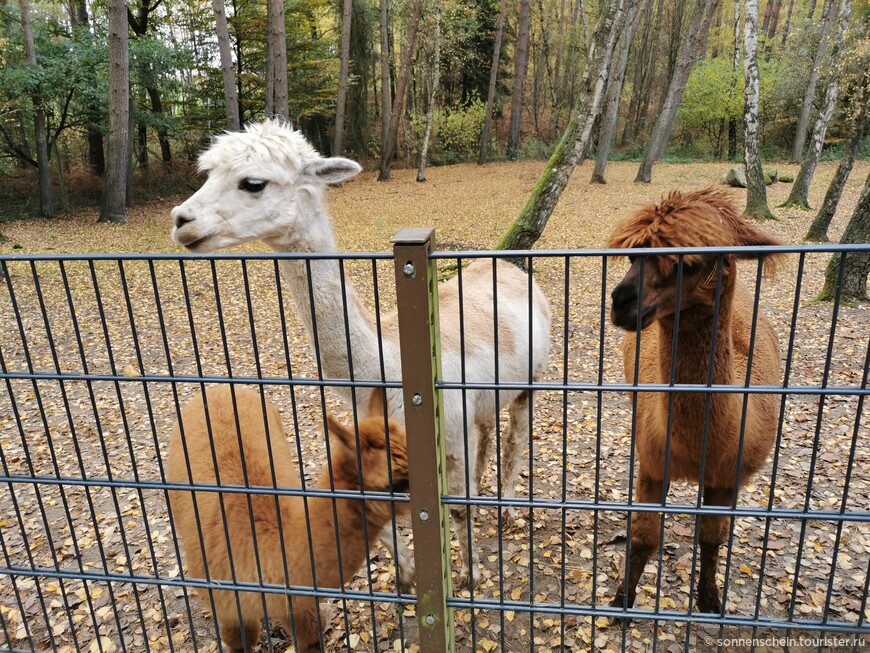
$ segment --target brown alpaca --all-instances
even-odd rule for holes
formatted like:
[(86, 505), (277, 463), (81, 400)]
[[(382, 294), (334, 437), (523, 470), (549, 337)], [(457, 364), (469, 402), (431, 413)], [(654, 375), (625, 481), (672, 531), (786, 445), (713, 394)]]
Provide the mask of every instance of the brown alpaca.
[[(274, 495), (261, 494), (173, 491), (169, 493), (173, 521), (181, 537), (189, 577), (206, 579), (205, 564), (212, 582), (240, 581), (258, 583), (257, 556), (263, 583), (312, 586), (312, 568), (303, 498), (287, 495), (279, 497), (283, 552)], [(252, 390), (224, 385), (207, 389), (208, 424), (202, 395), (195, 396), (182, 410), (183, 439), (178, 423), (174, 425), (168, 460), (167, 479), (174, 483), (216, 484), (216, 477), (211, 453), (213, 440), (220, 485), (245, 485), (238, 442), (240, 432), (248, 483), (252, 486), (300, 487), (299, 477), (275, 407), (267, 401), (266, 406), (275, 480), (270, 465), (263, 415), (263, 398)], [(354, 576), (391, 515), (389, 502), (370, 500), (365, 505), (368, 541), (364, 537), (362, 501), (347, 499), (335, 500), (341, 549), (340, 572), (332, 499), (308, 498), (308, 509), (317, 588), (336, 588)], [(294, 626), (300, 652), (321, 651), (317, 601), (314, 597), (293, 596), (291, 613), (287, 595), (274, 593), (238, 592), (228, 591), (213, 591), (215, 612), (222, 638), (231, 650), (249, 649), (258, 643), (265, 596), (269, 621), (280, 623), (289, 635)], [(387, 462), (382, 393), (373, 393), (368, 417), (359, 421), (359, 458), (365, 490), (388, 492), (391, 488)], [(356, 434), (329, 417), (332, 469), (335, 490), (360, 491)], [(408, 475), (405, 435), (401, 426), (390, 420), (389, 425), (393, 491), (407, 491)], [(324, 468), (316, 488), (330, 489), (329, 470)], [(251, 531), (251, 509), (255, 528), (257, 553)], [(230, 539), (232, 569), (227, 549), (227, 531)], [(194, 509), (194, 495), (200, 528)], [(223, 514), (219, 502), (222, 494)]]
[[(718, 320), (714, 325), (718, 268), (718, 255), (684, 255), (679, 307), (675, 384), (707, 384), (713, 333), (716, 329), (712, 384), (745, 384), (753, 315), (753, 298), (737, 275), (736, 255), (723, 255)], [(632, 256), (629, 272), (612, 292), (611, 322), (628, 332), (622, 342), (626, 382), (634, 383), (637, 320), (640, 307), (642, 329), (637, 383), (670, 384), (677, 300), (678, 255)], [(659, 203), (643, 207), (617, 225), (608, 243), (613, 248), (778, 245), (778, 241), (753, 229), (726, 195), (710, 188), (686, 193), (673, 191)], [(672, 399), (669, 460), (665, 458), (669, 403), (668, 393), (638, 392), (636, 407), (636, 448), (639, 464), (636, 488), (637, 502), (660, 503), (668, 490), (664, 485), (666, 465), (668, 479), (699, 482), (706, 393), (676, 393)], [(711, 393), (703, 484), (704, 505), (730, 506), (737, 472), (744, 394)], [(749, 393), (738, 482), (744, 485), (765, 461), (775, 439), (779, 403), (774, 395)], [(703, 612), (722, 612), (716, 577), (720, 545), (726, 540), (727, 517), (707, 515), (699, 517), (700, 573), (697, 608)], [(622, 608), (627, 590), (629, 607), (634, 605), (637, 583), (651, 555), (659, 548), (660, 514), (636, 511), (632, 514), (629, 578), (621, 584), (611, 605)], [(764, 315), (758, 312), (750, 385), (775, 385), (780, 382), (780, 349), (777, 335)], [(739, 258), (759, 258), (750, 254)]]

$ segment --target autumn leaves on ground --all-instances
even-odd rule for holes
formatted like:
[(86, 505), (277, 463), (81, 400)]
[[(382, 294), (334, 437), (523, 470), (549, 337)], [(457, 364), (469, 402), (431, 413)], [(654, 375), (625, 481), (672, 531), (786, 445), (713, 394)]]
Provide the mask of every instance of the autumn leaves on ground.
[[(162, 491), (123, 487), (128, 480), (160, 481), (176, 406), (199, 388), (195, 383), (142, 382), (139, 377), (201, 375), (288, 378), (288, 363), (295, 377), (316, 378), (316, 366), (287, 288), (279, 298), (274, 262), (178, 261), (12, 262), (0, 298), (4, 319), (0, 327), (4, 371), (124, 375), (125, 382), (11, 379), (0, 400), (0, 439), (6, 475), (102, 479), (97, 486), (13, 483), (0, 488), (0, 527), (7, 564), (95, 574), (97, 581), (7, 576), (0, 578), (0, 645), (50, 647), (50, 631), (60, 650), (145, 651), (216, 649), (215, 630), (206, 605), (178, 587), (99, 581), (106, 572), (177, 580), (179, 561)], [(727, 569), (723, 550), (719, 582), (727, 585), (727, 613), (859, 623), (870, 549), (870, 527), (867, 523), (748, 518), (736, 518)], [(377, 183), (372, 172), (328, 193), (340, 248), (351, 251), (388, 251), (390, 237), (403, 227), (433, 226), (443, 250), (492, 248), (518, 213), (541, 173), (542, 161), (431, 168), (426, 184), (415, 183), (413, 171), (397, 171), (391, 183)], [(500, 531), (496, 510), (482, 508), (476, 528), (484, 575), (474, 598), (586, 606), (609, 602), (623, 569), (625, 513), (536, 509)], [(787, 397), (776, 469), (770, 461), (740, 496), (739, 506), (768, 508), (774, 474), (773, 509), (864, 510), (870, 501), (870, 452), (867, 426), (854, 427), (858, 398), (848, 395), (796, 394)], [(629, 491), (631, 406), (620, 392), (541, 391), (534, 417), (532, 442), (525, 445), (518, 495), (553, 499), (626, 501)], [(790, 255), (775, 277), (762, 279), (760, 301), (785, 345), (793, 338), (789, 385), (857, 388), (861, 384), (870, 312), (866, 305), (840, 306), (832, 339), (832, 305), (814, 302), (829, 254), (808, 254), (799, 280), (799, 256)], [(537, 259), (534, 271), (553, 308), (553, 347), (546, 382), (621, 383), (620, 334), (601, 318), (602, 306), (625, 264), (610, 259), (603, 290), (601, 257)], [(687, 627), (678, 621), (633, 623), (626, 628), (543, 612), (457, 611), (457, 651), (619, 650), (625, 635), (628, 648), (683, 648)], [(672, 188), (690, 189), (717, 182), (728, 167), (722, 164), (659, 165), (652, 185), (634, 185), (635, 164), (611, 163), (606, 187), (586, 184), (590, 169), (578, 168), (537, 246), (542, 249), (602, 248), (615, 221), (640, 203), (654, 200)], [(130, 208), (128, 226), (95, 225), (96, 209), (53, 220), (33, 220), (4, 224), (0, 254), (127, 253), (181, 253), (169, 240), (169, 211), (182, 197)], [(416, 650), (417, 626), (413, 608), (349, 601), (347, 615), (334, 618), (326, 633), (329, 650)], [(659, 580), (656, 556), (641, 580), (636, 608), (685, 611), (692, 585), (694, 521), (684, 516), (667, 517)], [(294, 447), (298, 438), (307, 477), (316, 477), (325, 457), (319, 387), (266, 385)], [(350, 583), (353, 589), (395, 592), (394, 566), (387, 553), (376, 547), (371, 564)], [(787, 243), (799, 243), (814, 214), (788, 209), (763, 228)], [(847, 186), (829, 235), (836, 241), (855, 206), (869, 164), (860, 163)], [(373, 307), (372, 262), (347, 262), (347, 273), (366, 303)], [(394, 305), (392, 261), (377, 262), (379, 301), (383, 310)], [(815, 177), (809, 203), (818, 206), (836, 166), (824, 162)], [(669, 501), (693, 504), (697, 490), (675, 483)], [(701, 651), (705, 637), (719, 629), (695, 626), (687, 637)], [(787, 199), (789, 184), (768, 186), (771, 207)], [(496, 493), (494, 460), (484, 480), (483, 495)], [(325, 406), (339, 417), (348, 417), (329, 390)], [(741, 273), (754, 286), (756, 267), (747, 263)], [(272, 636), (278, 651), (290, 645), (278, 630)]]

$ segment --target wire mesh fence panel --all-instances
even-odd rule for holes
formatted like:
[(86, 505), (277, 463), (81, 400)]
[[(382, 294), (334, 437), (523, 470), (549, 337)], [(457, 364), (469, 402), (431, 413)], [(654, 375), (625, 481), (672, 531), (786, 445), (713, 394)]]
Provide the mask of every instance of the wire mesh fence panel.
[[(774, 277), (752, 260), (731, 268), (733, 254), (754, 255), (762, 249), (633, 250), (630, 262), (610, 251), (435, 252), (410, 269), (394, 255), (3, 257), (0, 332), (0, 647), (10, 650), (95, 651), (221, 650), (236, 645), (288, 651), (301, 624), (315, 623), (316, 647), (347, 651), (431, 650), (429, 594), (413, 590), (414, 571), (428, 581), (437, 546), (410, 544), (423, 520), (449, 513), (450, 560), (443, 560), (447, 643), (459, 651), (701, 650), (779, 647), (787, 636), (821, 650), (867, 646), (870, 572), (870, 432), (864, 418), (870, 353), (866, 306), (845, 301), (814, 302), (831, 253), (868, 252), (868, 246), (784, 248)], [(439, 327), (440, 335), (415, 355), (440, 358), (440, 373), (418, 405), (436, 402), (445, 464), (440, 504), (426, 507), (414, 492), (418, 450), (403, 450), (405, 417), (418, 406), (402, 362), (422, 340), (395, 313), (402, 278), (423, 278), (413, 309), (431, 316), (412, 329)], [(683, 311), (665, 327), (649, 327), (661, 304), (697, 300), (702, 292), (704, 311)], [(638, 581), (634, 603), (617, 591), (633, 567)], [(429, 416), (407, 440), (440, 433)], [(685, 465), (704, 459), (705, 492)], [(667, 281), (657, 263), (665, 253), (674, 260)], [(778, 346), (772, 359), (760, 353), (773, 333)], [(302, 614), (320, 597), (312, 621)], [(735, 274), (746, 295), (732, 295)]]
[[(401, 386), (389, 366), (372, 375), (357, 372), (330, 379), (322, 347), (309, 347), (310, 336), (346, 343), (346, 325), (313, 320), (295, 306), (308, 303), (283, 282), (275, 257), (89, 257), (4, 259), (0, 359), (3, 374), (0, 509), (1, 646), (14, 650), (216, 650), (233, 644), (232, 628), (263, 620), (269, 628), (241, 629), (240, 637), (280, 651), (292, 644), (308, 596), (320, 596), (322, 609), (313, 619), (326, 650), (373, 650), (406, 643), (414, 598), (398, 587), (394, 559), (369, 543), (408, 537), (383, 526), (408, 504), (403, 430), (384, 421), (382, 404), (368, 398)], [(325, 265), (340, 267), (341, 283), (354, 284), (366, 305), (394, 303), (391, 282), (381, 295), (382, 278), (393, 279), (393, 263), (387, 255), (336, 261), (300, 259), (292, 263), (305, 271)], [(294, 624), (286, 619), (288, 597), (296, 604)], [(366, 396), (366, 403), (340, 400), (358, 394)], [(378, 350), (380, 327), (375, 324), (371, 336)], [(195, 404), (206, 387), (209, 400)], [(181, 491), (193, 481), (198, 492)]]
[[(551, 354), (545, 374), (498, 378), (492, 385), (445, 378), (437, 384), (446, 394), (490, 387), (532, 390), (536, 398), (522, 440), (521, 471), (512, 498), (501, 484), (514, 416), (503, 415), (494, 430), (496, 458), (484, 473), (480, 492), (452, 489), (445, 503), (477, 508), (476, 536), (483, 568), (480, 582), (455, 593), (448, 604), (456, 608), (457, 638), (473, 650), (733, 650), (804, 645), (816, 650), (862, 649), (866, 645), (870, 526), (866, 445), (870, 431), (863, 417), (870, 351), (864, 306), (841, 301), (815, 302), (827, 260), (848, 248), (784, 249), (775, 277), (766, 276), (760, 263), (741, 262), (738, 273), (746, 295), (729, 290), (732, 253), (748, 258), (760, 249), (633, 250), (631, 263), (608, 252), (528, 252), (521, 258), (552, 306)], [(673, 276), (642, 285), (643, 291), (624, 301), (616, 288), (633, 268), (653, 275), (663, 254), (674, 258)], [(438, 253), (441, 268), (471, 270), (469, 263), (517, 253)], [(625, 558), (641, 566), (634, 605), (617, 591), (630, 568)], [(613, 325), (627, 304), (642, 330), (640, 338)], [(669, 301), (683, 306), (674, 326), (674, 310), (656, 327), (653, 313)], [(704, 490), (698, 490), (698, 470), (689, 470), (691, 460), (706, 460)], [(718, 603), (703, 605), (701, 587), (718, 587)], [(709, 257), (709, 271), (690, 268), (697, 255)], [(778, 340), (779, 349), (765, 355), (763, 338)], [(691, 310), (704, 284), (704, 310)], [(718, 565), (703, 561), (717, 547)], [(714, 581), (704, 586), (704, 566)]]

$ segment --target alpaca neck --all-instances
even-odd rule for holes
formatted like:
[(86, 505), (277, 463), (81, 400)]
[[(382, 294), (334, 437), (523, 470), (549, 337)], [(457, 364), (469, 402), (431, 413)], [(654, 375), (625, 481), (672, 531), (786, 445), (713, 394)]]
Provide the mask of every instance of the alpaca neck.
[[(391, 517), (389, 503), (382, 501), (367, 501), (363, 512), (363, 502), (355, 499), (340, 499), (335, 501), (333, 514), (333, 502), (328, 499), (312, 501), (312, 509), (321, 513), (317, 515), (312, 515), (311, 524), (319, 524), (334, 536), (334, 516), (337, 516), (341, 537), (341, 558), (345, 579), (353, 576), (365, 560), (366, 553), (377, 540), (380, 533)], [(333, 475), (333, 485), (331, 485), (328, 471), (324, 471), (317, 485), (318, 489), (329, 490), (333, 487), (337, 491), (361, 492), (358, 479), (349, 480), (339, 473)], [(348, 461), (345, 465), (333, 458), (333, 469), (338, 470), (343, 468), (356, 469), (356, 460)]]
[[(735, 380), (731, 327), (734, 286), (733, 275), (727, 275), (723, 282), (717, 318), (714, 323), (714, 306), (696, 306), (681, 312), (679, 319), (677, 345), (677, 359), (674, 366), (672, 357), (675, 323), (673, 316), (659, 320), (659, 365), (660, 383), (670, 383), (672, 367), (675, 373), (674, 382), (678, 384), (733, 384)], [(697, 429), (697, 422), (704, 419), (706, 397), (704, 393), (692, 392), (683, 392), (674, 394), (672, 401), (667, 393), (662, 393), (663, 410), (661, 415), (667, 415), (669, 402), (673, 401), (673, 413), (686, 431), (695, 433), (700, 441), (702, 430)], [(714, 393), (711, 400), (716, 408), (710, 410), (711, 421), (719, 419), (724, 415), (731, 415), (733, 411), (723, 411), (724, 404), (738, 401), (737, 395)], [(712, 377), (709, 367), (715, 329), (715, 349), (712, 360)]]
[[(325, 378), (350, 379), (349, 350), (352, 354), (354, 379), (380, 379), (377, 334), (373, 318), (364, 307), (347, 279), (342, 289), (341, 270), (338, 260), (281, 260), (280, 265), (282, 274), (292, 293), (299, 315), (305, 326), (312, 350), (319, 355), (322, 374)], [(266, 243), (275, 251), (282, 253), (337, 253), (337, 248), (328, 217), (314, 196), (306, 203), (300, 201), (300, 213), (307, 221), (305, 227), (271, 239)], [(346, 400), (350, 400), (349, 389), (336, 388)]]

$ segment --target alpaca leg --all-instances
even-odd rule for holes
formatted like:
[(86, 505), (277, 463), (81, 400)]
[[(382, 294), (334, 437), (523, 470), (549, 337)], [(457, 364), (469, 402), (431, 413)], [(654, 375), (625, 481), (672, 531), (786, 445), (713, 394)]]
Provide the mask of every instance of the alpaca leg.
[(400, 590), (404, 591), (413, 585), (415, 577), (415, 570), (414, 559), (409, 550), (407, 541), (396, 529), (396, 522), (392, 520), (385, 525), (379, 534), (378, 538), (381, 544), (387, 549), (398, 565), (398, 572), (399, 576)]
[[(321, 629), (318, 623), (318, 615), (317, 598), (304, 596), (296, 596), (293, 600), (293, 617), (285, 612), (281, 619), (281, 624), (289, 638), (293, 639), (295, 634), (295, 648), (300, 653), (315, 653), (321, 651), (320, 642)], [(328, 626), (329, 618), (322, 609), (320, 621), (324, 629)]]
[[(612, 607), (633, 607), (636, 597), (637, 585), (646, 565), (653, 553), (659, 547), (661, 519), (664, 517), (652, 512), (634, 512), (631, 518), (631, 536), (629, 560), (629, 576), (619, 587), (615, 596), (611, 603)], [(663, 489), (663, 481), (652, 478), (641, 468), (638, 474), (636, 490), (636, 502), (655, 503), (661, 502)]]
[[(700, 517), (699, 532), (700, 554), (700, 575), (698, 587), (698, 610), (702, 612), (721, 613), (722, 608), (716, 580), (720, 545), (725, 542), (728, 522), (726, 516), (714, 515), (704, 515)], [(727, 506), (731, 504), (733, 488), (704, 487), (704, 504), (710, 506)]]
[[(529, 433), (529, 406), (534, 404), (534, 395), (528, 391), (523, 391), (511, 404), (509, 408), (509, 421), (507, 430), (505, 434), (504, 447), (502, 454), (502, 498), (511, 499), (516, 496), (516, 488), (519, 472), (519, 453), (522, 447), (521, 443), (527, 440)], [(509, 506), (502, 510), (503, 517), (507, 520), (514, 520), (517, 515), (517, 510)]]
[[(449, 510), (453, 520), (457, 538), (459, 539), (462, 565), (457, 582), (457, 589), (464, 589), (470, 587), (472, 577), (476, 588), (481, 578), (481, 574), (473, 532), (476, 510), (475, 506), (463, 506)], [(471, 530), (469, 532), (469, 515)]]
[[(454, 523), (455, 532), (460, 544), (461, 558), (462, 565), (457, 584), (460, 588), (469, 586), (470, 575), (476, 584), (480, 578), (480, 572), (473, 532), (473, 528), (476, 515), (476, 507), (456, 505), (449, 510)], [(448, 480), (448, 489), (451, 494), (465, 495), (465, 478), (466, 470), (464, 458), (459, 460), (449, 455), (447, 460)], [(469, 461), (476, 458), (476, 441), (470, 438), (468, 443), (469, 451)], [(469, 495), (473, 496), (478, 493), (473, 476), (469, 481), (473, 487), (469, 488)]]
[(260, 629), (259, 620), (255, 613), (248, 609), (247, 598), (244, 593), (239, 593), (239, 601), (237, 605), (235, 593), (228, 591), (215, 591), (214, 596), (216, 616), (219, 627), (221, 638), (231, 652), (252, 650), (259, 643)]
[(495, 428), (495, 422), (493, 418), (488, 420), (480, 421), (475, 424), (478, 444), (474, 471), (474, 486), (479, 494), (481, 488), (482, 478), (487, 468), (493, 441), (493, 435)]

